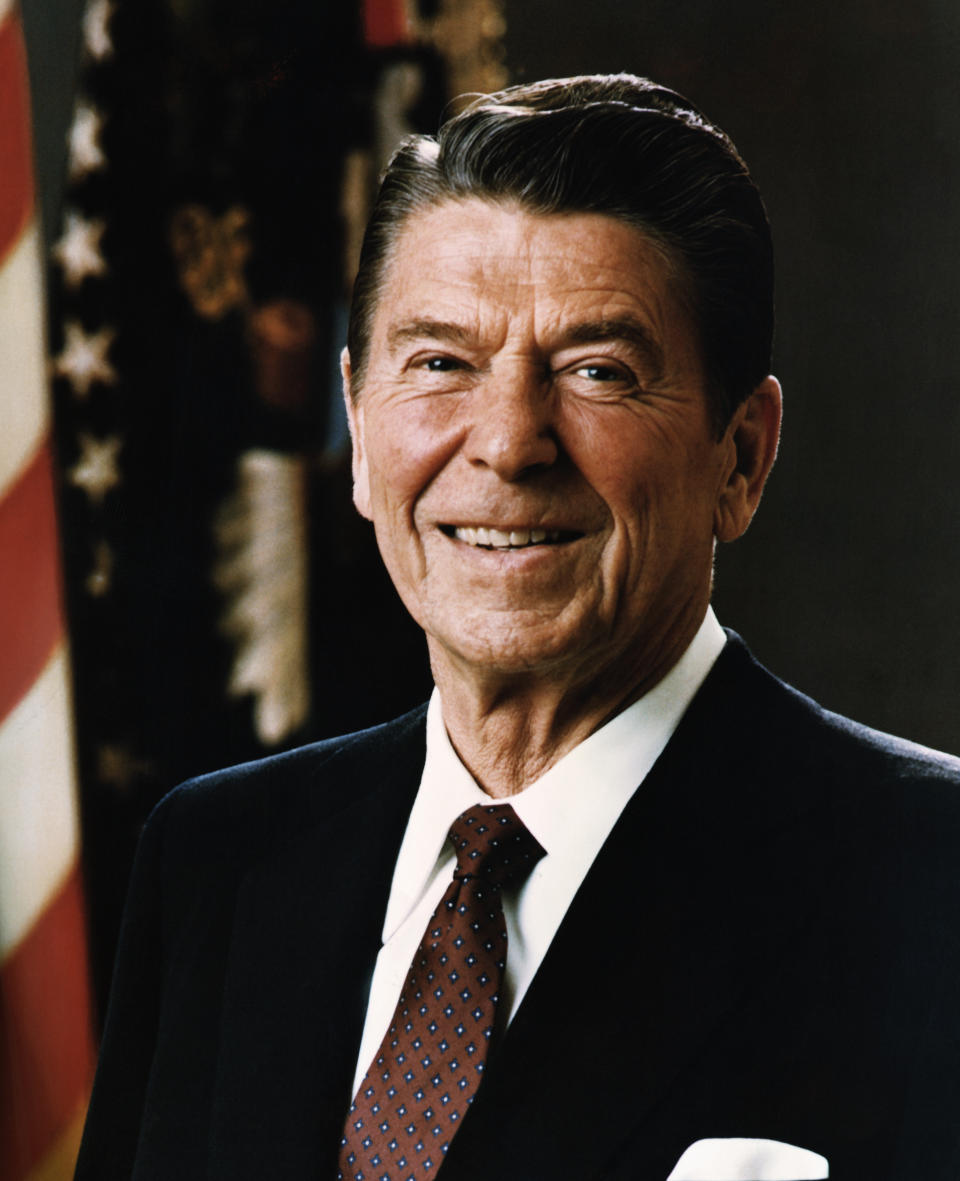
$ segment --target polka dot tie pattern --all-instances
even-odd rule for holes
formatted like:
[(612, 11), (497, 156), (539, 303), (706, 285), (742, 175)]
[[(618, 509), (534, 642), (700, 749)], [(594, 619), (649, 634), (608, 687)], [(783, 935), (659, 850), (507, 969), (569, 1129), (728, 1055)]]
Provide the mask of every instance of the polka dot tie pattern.
[(338, 1181), (418, 1181), (435, 1175), (480, 1085), (492, 1036), (507, 952), (507, 937), (501, 895), (504, 886), (521, 882), (545, 852), (508, 805), (475, 805), (457, 818), (448, 834), (458, 858), (452, 881), (434, 913), (417, 950), (389, 1028), (349, 1110), (341, 1145)]

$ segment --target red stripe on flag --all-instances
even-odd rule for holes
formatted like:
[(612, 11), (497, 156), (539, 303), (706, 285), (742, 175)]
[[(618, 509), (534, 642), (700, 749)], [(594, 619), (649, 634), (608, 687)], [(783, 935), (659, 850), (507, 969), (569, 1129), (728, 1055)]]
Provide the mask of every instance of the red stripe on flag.
[(16, 5), (0, 25), (0, 163), (0, 262), (19, 238), (32, 212), (34, 201), (26, 54)]
[(405, 0), (363, 0), (362, 6), (364, 43), (370, 48), (385, 48), (409, 43), (411, 39), (408, 24)]
[(83, 901), (79, 871), (75, 865), (63, 887), (0, 967), (0, 1178), (23, 1178), (53, 1146), (88, 1095), (94, 1063), (89, 986), (86, 963)]
[(62, 634), (57, 533), (53, 489), (51, 449), (47, 439), (26, 469), (0, 501), (0, 677), (0, 723), (21, 699), (43, 669)]

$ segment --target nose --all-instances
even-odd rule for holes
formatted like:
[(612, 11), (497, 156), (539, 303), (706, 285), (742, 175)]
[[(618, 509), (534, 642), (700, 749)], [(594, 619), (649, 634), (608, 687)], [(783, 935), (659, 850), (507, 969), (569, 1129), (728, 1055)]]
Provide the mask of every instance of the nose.
[(465, 444), (466, 457), (475, 466), (488, 467), (506, 481), (516, 481), (536, 470), (554, 465), (558, 457), (559, 446), (554, 429), (554, 402), (549, 381), (532, 366), (515, 366), (508, 372), (492, 375), (474, 390), (471, 421)]

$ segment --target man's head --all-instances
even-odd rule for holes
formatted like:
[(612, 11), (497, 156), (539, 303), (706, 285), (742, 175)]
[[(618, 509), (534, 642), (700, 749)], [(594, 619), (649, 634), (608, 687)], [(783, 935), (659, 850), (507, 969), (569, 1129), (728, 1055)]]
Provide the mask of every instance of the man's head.
[[(427, 633), (436, 678), (531, 685), (566, 698), (622, 701), (665, 674), (692, 638), (709, 602), (714, 540), (733, 540), (748, 526), (776, 451), (780, 387), (766, 372), (770, 344), (769, 243), (760, 198), (728, 141), (667, 93), (638, 80), (613, 79), (543, 84), (481, 102), (446, 125), (438, 144), (418, 139), (401, 148), (389, 170), (366, 241), (344, 369), (354, 453), (354, 497), (359, 510), (374, 522), (382, 557), (405, 604)], [(519, 93), (528, 105), (517, 109), (505, 99)]]
[(647, 80), (628, 75), (581, 77), (516, 86), (478, 100), (443, 126), (437, 138), (411, 137), (398, 149), (386, 172), (367, 232), (355, 288), (349, 335), (355, 394), (363, 387), (372, 321), (380, 295), (385, 264), (399, 232), (413, 213), (448, 200), (471, 197), (515, 203), (534, 213), (601, 213), (626, 222), (663, 246), (674, 262), (682, 295), (696, 323), (714, 425), (720, 433), (734, 410), (769, 371), (773, 329), (773, 267), (769, 227), (759, 193), (730, 139), (682, 97)]

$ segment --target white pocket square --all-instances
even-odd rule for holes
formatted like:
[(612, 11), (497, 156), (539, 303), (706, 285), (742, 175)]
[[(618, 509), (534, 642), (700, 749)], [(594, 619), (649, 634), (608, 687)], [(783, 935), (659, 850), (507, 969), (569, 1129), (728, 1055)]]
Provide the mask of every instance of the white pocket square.
[(716, 1138), (696, 1141), (682, 1155), (666, 1181), (822, 1181), (829, 1178), (828, 1160), (812, 1151), (779, 1141), (747, 1138)]

